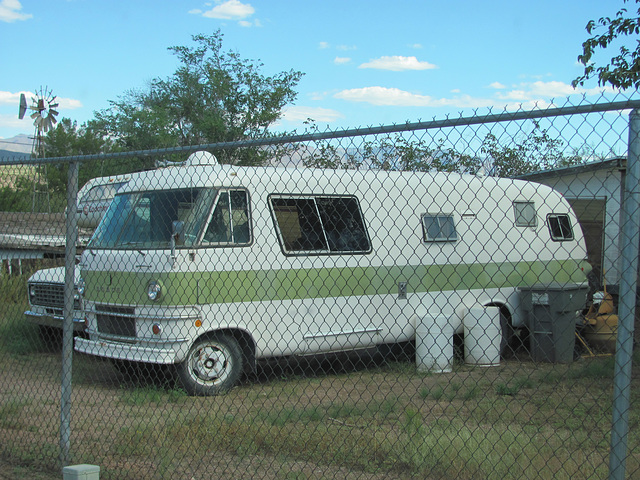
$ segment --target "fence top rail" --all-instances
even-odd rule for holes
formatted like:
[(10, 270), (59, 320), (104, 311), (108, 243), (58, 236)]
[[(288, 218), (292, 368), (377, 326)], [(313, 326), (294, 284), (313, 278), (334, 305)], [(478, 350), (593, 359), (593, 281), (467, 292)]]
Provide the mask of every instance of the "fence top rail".
[(342, 130), (285, 135), (253, 139), (157, 149), (152, 149), (101, 154), (80, 155), (44, 158), (0, 158), (0, 165), (50, 164), (74, 162), (81, 162), (93, 160), (109, 160), (145, 156), (155, 156), (182, 153), (191, 153), (201, 150), (208, 150), (266, 146), (341, 138), (445, 128), (482, 124), (496, 123), (522, 120), (615, 111), (640, 108), (640, 100), (629, 100), (622, 101), (566, 106), (555, 108), (528, 110), (506, 111), (495, 114), (449, 117), (438, 120), (411, 122), (373, 127), (362, 127)]

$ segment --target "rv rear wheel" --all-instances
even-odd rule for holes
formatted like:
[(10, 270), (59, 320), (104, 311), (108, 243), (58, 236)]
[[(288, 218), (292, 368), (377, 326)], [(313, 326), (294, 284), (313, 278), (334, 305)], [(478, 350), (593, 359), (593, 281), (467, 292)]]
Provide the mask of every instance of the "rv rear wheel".
[(198, 339), (191, 348), (185, 360), (177, 366), (177, 373), (183, 387), (189, 395), (217, 395), (225, 392), (232, 388), (239, 380), (242, 372), (242, 353), (237, 341), (233, 337), (223, 334), (217, 334), (212, 336)]

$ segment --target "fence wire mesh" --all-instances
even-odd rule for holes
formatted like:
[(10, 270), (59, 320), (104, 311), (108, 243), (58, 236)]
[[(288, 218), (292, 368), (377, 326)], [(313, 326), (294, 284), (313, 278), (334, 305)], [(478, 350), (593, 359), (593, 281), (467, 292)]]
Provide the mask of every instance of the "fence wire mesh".
[[(614, 371), (617, 335), (632, 339), (634, 318), (621, 329), (618, 307), (623, 300), (635, 307), (637, 297), (620, 299), (622, 278), (637, 278), (637, 268), (623, 261), (621, 235), (629, 137), (629, 109), (640, 106), (627, 99), (616, 103), (509, 112), (348, 131), (320, 132), (265, 140), (63, 159), (2, 159), (0, 189), (2, 272), (0, 279), (0, 459), (12, 468), (57, 478), (63, 464), (99, 465), (101, 478), (426, 478), (604, 478), (621, 465), (628, 478), (640, 477), (637, 374), (632, 372), (626, 401), (623, 449), (611, 443), (616, 395)], [(72, 283), (65, 274), (66, 223), (77, 227), (77, 263)], [(68, 206), (66, 174), (70, 163), (79, 166), (80, 192)], [(70, 338), (73, 329), (73, 358), (64, 359), (63, 322)]]

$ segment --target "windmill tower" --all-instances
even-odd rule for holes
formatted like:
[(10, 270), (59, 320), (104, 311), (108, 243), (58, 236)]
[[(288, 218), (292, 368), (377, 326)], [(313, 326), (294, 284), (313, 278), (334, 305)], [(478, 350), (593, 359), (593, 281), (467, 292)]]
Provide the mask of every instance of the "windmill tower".
[[(45, 159), (45, 151), (44, 136), (57, 122), (55, 117), (59, 114), (56, 108), (60, 105), (56, 101), (56, 96), (53, 95), (51, 89), (41, 87), (40, 90), (36, 90), (35, 97), (31, 97), (32, 103), (29, 107), (24, 94), (20, 96), (19, 118), (23, 119), (28, 108), (33, 112), (30, 116), (34, 121), (35, 130), (31, 155), (35, 159)], [(39, 164), (34, 167), (32, 212), (36, 212), (42, 206), (44, 211), (50, 214), (50, 201), (46, 168), (46, 164)]]

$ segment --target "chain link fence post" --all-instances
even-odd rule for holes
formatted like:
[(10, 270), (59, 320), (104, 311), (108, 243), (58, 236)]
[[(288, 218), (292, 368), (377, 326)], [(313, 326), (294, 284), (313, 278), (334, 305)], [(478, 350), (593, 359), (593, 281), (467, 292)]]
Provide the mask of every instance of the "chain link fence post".
[(73, 342), (73, 332), (75, 281), (76, 245), (78, 236), (76, 210), (78, 187), (78, 177), (79, 163), (70, 161), (68, 169), (67, 188), (67, 207), (66, 224), (65, 271), (64, 310), (62, 357), (61, 400), (60, 447), (60, 459), (63, 467), (69, 464), (70, 459), (71, 411), (72, 376)]
[(628, 156), (624, 196), (622, 208), (621, 255), (621, 271), (619, 305), (619, 327), (616, 344), (613, 407), (613, 416), (611, 436), (610, 465), (610, 479), (623, 480), (625, 473), (630, 399), (634, 325), (638, 269), (638, 250), (640, 239), (640, 112), (634, 108), (630, 115)]

